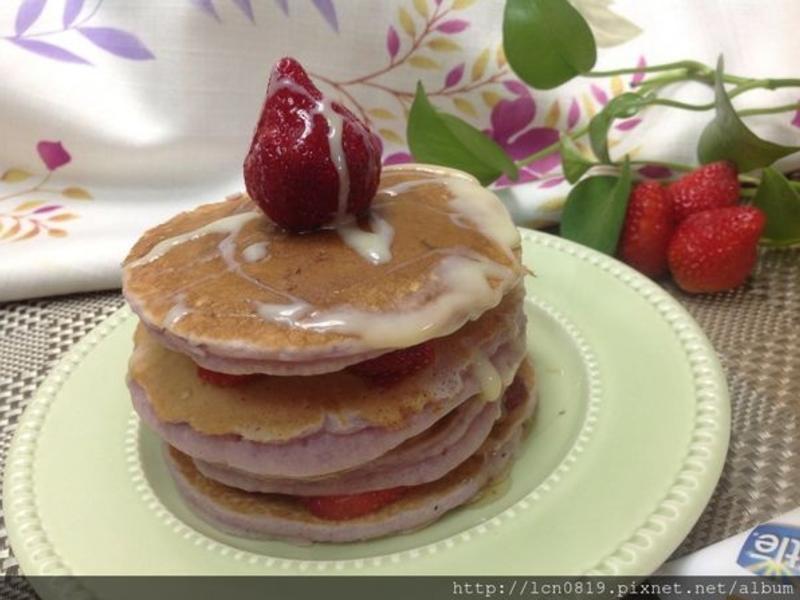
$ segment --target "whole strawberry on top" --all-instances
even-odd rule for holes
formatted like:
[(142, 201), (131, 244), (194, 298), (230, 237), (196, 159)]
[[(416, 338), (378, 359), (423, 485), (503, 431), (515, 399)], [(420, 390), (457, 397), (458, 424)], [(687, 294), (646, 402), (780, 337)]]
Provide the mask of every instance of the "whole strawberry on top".
[(694, 170), (667, 186), (667, 191), (672, 201), (676, 223), (682, 221), (691, 214), (705, 210), (735, 205), (739, 201), (740, 191), (740, 186), (735, 165), (724, 160), (704, 165)]
[(380, 175), (381, 144), (379, 138), (362, 122), (346, 108), (323, 97), (300, 64), (292, 58), (283, 58), (273, 67), (265, 101), (244, 165), (244, 178), (247, 191), (252, 200), (279, 226), (294, 232), (310, 231), (342, 219), (345, 214), (359, 215), (367, 211), (376, 192)]

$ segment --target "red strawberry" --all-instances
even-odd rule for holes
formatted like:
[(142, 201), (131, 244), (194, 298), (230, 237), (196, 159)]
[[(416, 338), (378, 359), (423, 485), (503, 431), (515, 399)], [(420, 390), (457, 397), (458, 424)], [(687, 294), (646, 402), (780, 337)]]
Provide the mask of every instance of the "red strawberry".
[(197, 375), (202, 380), (218, 387), (233, 387), (244, 384), (253, 380), (259, 376), (256, 374), (248, 374), (240, 375), (218, 372), (206, 369), (199, 366), (197, 368)]
[(434, 359), (434, 349), (430, 343), (423, 343), (409, 348), (393, 351), (363, 362), (350, 366), (349, 370), (379, 385), (391, 385), (431, 364)]
[[(265, 102), (244, 165), (244, 178), (248, 194), (275, 223), (291, 231), (306, 231), (315, 229), (334, 221), (338, 214), (340, 189), (346, 190), (345, 213), (360, 214), (367, 210), (377, 189), (381, 166), (380, 160), (381, 150), (380, 140), (354, 115), (340, 104), (326, 100), (314, 85), (301, 65), (292, 58), (284, 58), (274, 66), (270, 79)], [(340, 136), (331, 135), (331, 125), (342, 128)]]
[(682, 177), (668, 186), (667, 190), (672, 200), (676, 222), (680, 222), (691, 214), (713, 208), (719, 208), (736, 204), (740, 194), (740, 187), (735, 166), (731, 163), (724, 161), (718, 161), (700, 167)]
[(673, 210), (672, 204), (663, 187), (658, 182), (649, 181), (636, 184), (631, 194), (620, 240), (618, 253), (622, 260), (636, 269), (652, 278), (658, 278), (667, 272), (667, 248), (674, 229)]
[(349, 495), (298, 497), (299, 502), (314, 515), (322, 519), (339, 521), (351, 519), (374, 512), (400, 499), (406, 492), (408, 488), (404, 487), (393, 488)]
[(677, 284), (687, 292), (697, 293), (722, 291), (734, 288), (742, 284), (754, 268), (757, 258), (757, 244), (765, 223), (765, 215), (758, 209), (751, 206), (735, 206), (700, 212), (689, 216), (677, 229), (669, 245), (668, 254), (669, 267)]

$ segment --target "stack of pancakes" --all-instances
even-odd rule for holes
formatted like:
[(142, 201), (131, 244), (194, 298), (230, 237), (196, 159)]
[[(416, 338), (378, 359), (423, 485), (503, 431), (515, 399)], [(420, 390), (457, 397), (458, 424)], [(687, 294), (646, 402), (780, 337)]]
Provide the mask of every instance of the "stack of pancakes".
[[(519, 236), (501, 202), (470, 177), (457, 171), (418, 165), (385, 168), (370, 218), (349, 226), (300, 235), (283, 232), (262, 215), (245, 195), (181, 214), (142, 235), (124, 263), (123, 292), (140, 319), (127, 379), (138, 415), (167, 443), (166, 456), (178, 487), (188, 504), (207, 521), (238, 535), (332, 542), (361, 540), (421, 527), (471, 499), (504, 471), (518, 448), (524, 424), (534, 411), (533, 374), (527, 359)], [(308, 497), (343, 497), (389, 489), (403, 490), (388, 504), (351, 518), (333, 519), (309, 511)], [(390, 382), (363, 376), (358, 363), (392, 359), (397, 351), (422, 345), (433, 358), (421, 368)], [(198, 376), (199, 368), (236, 376), (222, 385)]]

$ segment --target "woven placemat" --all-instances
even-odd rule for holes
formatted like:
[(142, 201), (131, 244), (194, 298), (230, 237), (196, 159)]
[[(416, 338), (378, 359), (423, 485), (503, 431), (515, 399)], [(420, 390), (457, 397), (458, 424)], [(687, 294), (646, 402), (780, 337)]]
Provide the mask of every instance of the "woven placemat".
[[(757, 272), (750, 285), (733, 292), (708, 296), (689, 296), (668, 284), (668, 290), (683, 303), (704, 329), (719, 354), (727, 372), (732, 401), (733, 422), (731, 444), (724, 472), (713, 498), (690, 535), (676, 552), (676, 557), (744, 530), (763, 520), (796, 507), (800, 498), (800, 293), (800, 250), (772, 250), (762, 255)], [(124, 303), (118, 293), (102, 293), (0, 305), (0, 467), (4, 466), (5, 456), (19, 417), (40, 382), (65, 351)], [(0, 568), (3, 574), (16, 574), (20, 571), (8, 544), (4, 523), (0, 529)], [(28, 597), (22, 589), (19, 598)]]

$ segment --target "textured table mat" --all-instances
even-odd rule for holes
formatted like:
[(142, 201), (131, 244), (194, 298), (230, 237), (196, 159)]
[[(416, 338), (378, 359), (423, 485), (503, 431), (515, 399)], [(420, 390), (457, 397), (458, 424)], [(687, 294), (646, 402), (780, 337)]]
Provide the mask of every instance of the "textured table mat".
[[(667, 289), (685, 305), (706, 332), (720, 356), (728, 375), (733, 417), (731, 444), (724, 472), (712, 500), (694, 528), (675, 554), (679, 556), (724, 538), (798, 505), (800, 490), (800, 250), (775, 250), (764, 253), (752, 284), (737, 291), (711, 296), (690, 297), (671, 286)], [(118, 293), (101, 293), (0, 305), (0, 467), (4, 466), (6, 453), (19, 417), (41, 381), (65, 351), (124, 303)], [(9, 546), (4, 523), (0, 519), (0, 569), (3, 574), (18, 574), (18, 565)], [(30, 597), (28, 591), (20, 590), (19, 598)]]

